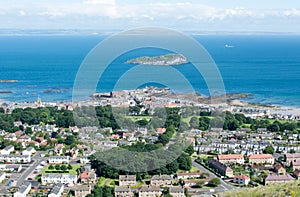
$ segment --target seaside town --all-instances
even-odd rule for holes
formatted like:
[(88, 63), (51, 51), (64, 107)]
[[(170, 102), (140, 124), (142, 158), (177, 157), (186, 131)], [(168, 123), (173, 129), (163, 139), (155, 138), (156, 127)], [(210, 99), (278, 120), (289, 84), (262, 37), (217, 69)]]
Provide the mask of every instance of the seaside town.
[[(235, 100), (228, 100), (226, 105), (202, 103), (186, 94), (177, 95), (170, 93), (168, 89), (152, 87), (140, 89), (108, 93), (94, 94), (90, 100), (73, 103), (59, 103), (42, 102), (41, 98), (31, 103), (21, 103), (1, 102), (0, 114), (0, 196), (24, 197), (29, 196), (47, 196), (51, 197), (70, 196), (82, 197), (105, 196), (129, 197), (134, 196), (171, 196), (175, 197), (192, 196), (232, 196), (227, 193), (252, 188), (266, 187), (271, 185), (296, 183), (300, 176), (300, 116), (296, 109), (281, 109), (274, 106), (265, 106), (249, 104)], [(172, 142), (176, 135), (184, 138), (190, 144), (173, 162), (163, 167), (146, 172), (135, 173), (114, 169), (93, 155), (97, 152), (111, 151), (118, 148), (141, 152), (150, 151), (161, 147), (170, 148), (175, 146)], [(74, 122), (72, 113), (78, 113), (78, 109), (87, 112), (90, 106), (96, 109), (99, 126), (88, 125), (82, 115), (81, 119)], [(136, 123), (125, 128), (120, 128), (113, 116), (112, 107), (123, 108), (130, 108), (122, 120)], [(215, 110), (224, 112), (225, 116), (223, 121), (212, 115)], [(162, 109), (166, 112), (166, 122), (159, 125)], [(284, 195), (291, 196), (297, 192), (287, 188)], [(220, 121), (224, 124), (220, 127), (215, 127)], [(126, 158), (126, 163), (130, 164), (130, 158)]]

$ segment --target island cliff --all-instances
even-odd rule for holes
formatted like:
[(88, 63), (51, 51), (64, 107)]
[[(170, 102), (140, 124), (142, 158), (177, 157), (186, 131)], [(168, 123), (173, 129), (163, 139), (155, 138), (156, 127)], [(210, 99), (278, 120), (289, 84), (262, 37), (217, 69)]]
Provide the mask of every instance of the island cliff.
[(126, 61), (125, 64), (137, 64), (146, 65), (165, 66), (171, 66), (184, 64), (188, 63), (188, 61), (186, 57), (181, 54), (165, 54), (167, 55), (160, 56), (156, 56), (152, 57), (146, 56), (140, 57)]

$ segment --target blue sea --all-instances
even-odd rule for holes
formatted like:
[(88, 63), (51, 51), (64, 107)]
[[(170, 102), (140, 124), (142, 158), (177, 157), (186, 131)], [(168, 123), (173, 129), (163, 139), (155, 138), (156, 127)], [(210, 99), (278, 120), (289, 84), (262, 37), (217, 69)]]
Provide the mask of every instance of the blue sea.
[[(200, 35), (192, 37), (204, 46), (216, 63), (224, 81), (225, 87), (227, 93), (250, 93), (254, 95), (247, 101), (267, 104), (273, 104), (287, 106), (296, 106), (300, 107), (300, 87), (299, 83), (300, 75), (300, 35)], [(38, 96), (44, 101), (68, 101), (72, 99), (72, 88), (76, 74), (82, 62), (88, 53), (100, 42), (107, 36), (2, 36), (0, 39), (0, 80), (18, 80), (18, 83), (0, 83), (0, 91), (11, 91), (11, 94), (0, 94), (0, 100), (16, 101), (20, 102), (31, 101), (35, 101)], [(148, 48), (146, 49), (133, 51), (118, 58), (113, 62), (112, 68), (107, 70), (108, 76), (104, 79), (99, 81), (99, 86), (97, 91), (102, 92), (111, 91), (115, 81), (121, 74), (134, 65), (125, 65), (124, 62), (129, 59), (147, 55), (154, 56), (168, 53), (162, 49)], [(186, 65), (182, 65), (177, 68), (191, 81), (198, 77), (191, 66)], [(193, 84), (197, 92), (205, 95), (209, 95), (204, 79), (202, 82)], [(50, 92), (57, 89), (61, 91), (58, 92)], [(235, 47), (225, 47), (225, 45), (230, 45)]]

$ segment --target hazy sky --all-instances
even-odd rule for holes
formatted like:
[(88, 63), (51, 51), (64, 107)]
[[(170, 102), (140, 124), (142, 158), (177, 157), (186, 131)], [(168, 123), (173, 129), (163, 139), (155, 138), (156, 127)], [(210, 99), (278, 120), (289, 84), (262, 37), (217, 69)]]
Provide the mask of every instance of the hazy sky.
[(296, 0), (188, 0), (118, 0), (0, 0), (0, 28), (42, 29), (99, 29), (103, 30), (120, 29), (125, 29), (143, 26), (159, 26), (173, 28), (180, 30), (209, 31), (256, 31), (279, 32), (300, 32), (300, 1)]

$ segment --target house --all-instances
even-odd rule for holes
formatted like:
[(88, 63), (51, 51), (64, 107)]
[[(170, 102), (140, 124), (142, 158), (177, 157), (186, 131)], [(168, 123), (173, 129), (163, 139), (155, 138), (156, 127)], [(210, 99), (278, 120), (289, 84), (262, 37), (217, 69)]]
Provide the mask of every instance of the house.
[(233, 177), (233, 170), (231, 168), (220, 162), (217, 160), (213, 159), (208, 161), (208, 166), (211, 168), (217, 173), (223, 176), (232, 177)]
[(5, 165), (4, 169), (6, 170), (4, 171), (13, 172), (20, 172), (22, 169), (22, 165)]
[(274, 163), (274, 157), (270, 154), (255, 154), (251, 155), (248, 157), (250, 165), (251, 164), (269, 164), (273, 165)]
[(290, 153), (286, 153), (284, 156), (286, 164), (287, 165), (289, 166), (293, 163), (291, 162), (295, 162), (300, 161), (300, 153), (296, 153), (292, 154)]
[(59, 155), (63, 154), (63, 152), (64, 144), (57, 144), (54, 148), (54, 152)]
[(30, 163), (31, 161), (31, 156), (29, 155), (0, 155), (0, 162), (9, 163)]
[(119, 186), (132, 186), (136, 185), (136, 175), (119, 175)]
[(166, 128), (157, 128), (156, 130), (156, 134), (161, 135), (159, 134), (164, 134), (166, 132)]
[(0, 135), (3, 136), (1, 135), (6, 135), (8, 133), (4, 130), (0, 130)]
[(64, 185), (61, 183), (59, 183), (55, 185), (52, 189), (48, 196), (49, 197), (61, 197), (64, 190)]
[(48, 160), (48, 163), (51, 164), (68, 164), (69, 162), (69, 156), (50, 156)]
[(51, 184), (56, 184), (61, 183), (65, 184), (74, 185), (77, 183), (77, 175), (73, 174), (43, 174), (41, 178), (42, 185)]
[(30, 147), (26, 148), (23, 152), (22, 150), (22, 155), (33, 155), (36, 151), (33, 147)]
[(0, 185), (6, 178), (6, 173), (4, 172), (0, 172)]
[(29, 182), (24, 182), (14, 194), (13, 196), (16, 197), (26, 197), (29, 192), (31, 189), (31, 183)]
[(90, 194), (91, 194), (91, 186), (89, 185), (79, 185), (70, 189), (72, 190), (70, 191), (73, 191), (75, 196), (76, 197), (84, 197)]
[(172, 185), (173, 179), (170, 175), (154, 175), (153, 177), (152, 175), (151, 181), (151, 185), (158, 186), (163, 186)]
[(248, 185), (250, 182), (250, 178), (248, 176), (241, 174), (240, 175), (236, 175), (233, 180), (233, 182), (234, 182), (240, 185)]
[(71, 127), (73, 126), (69, 126), (69, 130), (74, 133), (78, 133), (79, 132), (79, 128), (76, 126)]
[(162, 191), (161, 191), (160, 187), (157, 186), (143, 185), (139, 191), (139, 197), (155, 197), (160, 196), (162, 195)]
[(224, 164), (230, 163), (239, 164), (244, 164), (244, 158), (242, 154), (221, 154), (223, 155), (218, 155), (217, 157), (218, 161)]
[(81, 183), (95, 183), (96, 181), (96, 173), (93, 171), (84, 171), (84, 172), (80, 174), (80, 179)]
[(300, 160), (295, 160), (297, 161), (292, 161), (291, 163), (291, 167), (293, 167), (293, 170), (300, 169)]
[(293, 172), (293, 176), (298, 180), (300, 176), (300, 170), (298, 169)]
[(85, 164), (90, 163), (90, 161), (88, 157), (86, 156), (84, 156), (80, 158), (80, 162), (81, 164)]
[(13, 133), (11, 133), (7, 135), (4, 137), (4, 140), (16, 141), (17, 139), (16, 135)]
[(179, 186), (173, 186), (175, 187), (170, 187), (169, 190), (170, 195), (172, 195), (174, 197), (185, 197), (184, 188), (183, 188)]
[(273, 165), (274, 169), (274, 172), (277, 174), (286, 174), (286, 170), (285, 169), (280, 163), (277, 163)]
[(8, 155), (12, 152), (14, 151), (14, 146), (10, 145), (6, 147), (0, 151), (0, 154), (3, 155)]
[(291, 175), (287, 174), (283, 175), (269, 175), (265, 178), (264, 183), (265, 181), (265, 185), (274, 184), (280, 184), (294, 181), (295, 180)]
[(22, 142), (30, 142), (31, 141), (31, 137), (27, 135), (23, 135), (25, 136), (22, 136), (18, 139)]
[(134, 195), (129, 186), (116, 186), (114, 191), (115, 197), (133, 197)]
[(183, 179), (196, 178), (200, 178), (200, 177), (202, 173), (200, 172), (183, 172), (181, 173), (177, 173), (176, 175), (178, 180), (179, 179)]

